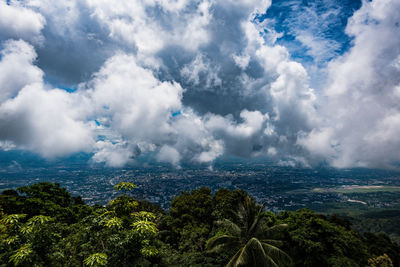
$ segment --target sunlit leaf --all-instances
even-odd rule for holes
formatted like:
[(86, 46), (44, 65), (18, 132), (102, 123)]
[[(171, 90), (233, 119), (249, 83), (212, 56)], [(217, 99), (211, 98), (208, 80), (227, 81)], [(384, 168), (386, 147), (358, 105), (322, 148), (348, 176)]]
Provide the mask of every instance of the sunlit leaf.
[(8, 245), (11, 245), (15, 243), (17, 240), (18, 242), (18, 237), (14, 236), (13, 237), (9, 237), (5, 239), (4, 238), (4, 242)]
[(38, 216), (35, 216), (29, 219), (27, 223), (29, 225), (34, 225), (43, 224), (49, 222), (53, 220), (53, 218), (49, 216), (40, 215), (36, 215)]
[(17, 266), (27, 261), (33, 252), (32, 248), (30, 244), (27, 244), (16, 250), (14, 254), (10, 256), (10, 258), (9, 262), (15, 264), (13, 265)]
[(105, 226), (109, 228), (118, 229), (122, 227), (122, 219), (121, 219), (117, 217), (113, 217), (105, 222)]
[(129, 182), (121, 182), (117, 184), (113, 187), (117, 190), (119, 191), (123, 190), (126, 191), (131, 191), (132, 189), (138, 187), (134, 184)]
[(140, 220), (151, 221), (155, 219), (156, 217), (154, 213), (145, 211), (139, 211), (141, 212), (136, 212), (132, 213), (132, 217), (133, 216), (138, 219)]
[(158, 249), (157, 251), (156, 247), (152, 246), (144, 246), (141, 250), (141, 254), (146, 257), (156, 256), (158, 253)]
[(141, 236), (145, 238), (152, 236), (153, 236), (158, 233), (158, 229), (156, 228), (156, 224), (150, 221), (145, 221), (141, 220), (133, 223), (131, 225), (134, 231), (136, 231)]
[(20, 232), (24, 235), (25, 235), (29, 234), (33, 232), (33, 226), (27, 225), (25, 225), (20, 228)]
[(2, 224), (8, 225), (12, 225), (17, 223), (21, 221), (20, 220), (26, 217), (28, 215), (24, 214), (10, 214), (1, 219), (0, 222)]
[(84, 260), (84, 264), (88, 266), (98, 267), (99, 266), (103, 266), (107, 265), (107, 255), (103, 253), (95, 253), (93, 254), (92, 254)]

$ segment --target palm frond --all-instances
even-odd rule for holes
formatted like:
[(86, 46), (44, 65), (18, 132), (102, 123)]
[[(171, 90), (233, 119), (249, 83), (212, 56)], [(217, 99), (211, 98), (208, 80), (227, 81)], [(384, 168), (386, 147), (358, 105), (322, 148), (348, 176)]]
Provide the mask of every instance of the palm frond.
[(275, 260), (263, 249), (263, 245), (258, 239), (254, 238), (252, 238), (253, 245), (254, 249), (254, 252), (253, 252), (256, 265), (254, 266), (274, 267), (279, 267), (279, 266)]
[(237, 258), (235, 263), (234, 266), (249, 266), (251, 261), (251, 256), (248, 242), (243, 248), (241, 252)]
[(233, 267), (237, 266), (236, 263), (236, 262), (238, 258), (241, 254), (244, 248), (243, 246), (242, 248), (238, 250), (235, 254), (227, 264), (226, 267)]
[(240, 241), (238, 237), (227, 235), (223, 235), (221, 236), (217, 236), (213, 237), (207, 241), (206, 246), (206, 250), (208, 250), (210, 252), (218, 252), (216, 251), (223, 247), (236, 247), (240, 245)]
[(241, 202), (238, 206), (237, 211), (235, 214), (236, 215), (235, 218), (237, 221), (241, 221), (241, 222), (245, 221), (246, 212), (246, 208), (244, 204), (242, 203)]
[(210, 239), (206, 245), (207, 250), (211, 252), (222, 251), (235, 251), (234, 248), (241, 247), (225, 266), (229, 267), (250, 266), (270, 267), (289, 266), (292, 264), (291, 258), (284, 252), (277, 247), (283, 245), (283, 241), (273, 240), (270, 236), (275, 233), (288, 226), (281, 224), (268, 228), (267, 217), (263, 211), (266, 204), (260, 205), (250, 196), (246, 196), (240, 201), (235, 214), (237, 215), (231, 220), (225, 219), (217, 222), (216, 225), (226, 228), (230, 233), (230, 235), (217, 236)]
[(283, 241), (272, 239), (264, 239), (259, 241), (263, 242), (261, 243), (266, 243), (271, 245), (277, 247), (283, 246)]
[(252, 236), (254, 236), (258, 237), (260, 234), (260, 233), (264, 231), (264, 226), (263, 222), (265, 222), (265, 217), (263, 212), (264, 206), (265, 208), (265, 203), (261, 206), (259, 206), (257, 213), (253, 220), (253, 222), (249, 230), (249, 234)]
[(235, 261), (232, 266), (246, 266), (269, 267), (278, 267), (278, 264), (270, 257), (265, 252), (263, 248), (262, 244), (259, 240), (255, 238), (251, 238), (243, 248)]
[(262, 243), (262, 246), (266, 254), (270, 257), (276, 262), (280, 264), (280, 266), (291, 266), (292, 264), (292, 260), (290, 256), (280, 249), (274, 246), (267, 243)]

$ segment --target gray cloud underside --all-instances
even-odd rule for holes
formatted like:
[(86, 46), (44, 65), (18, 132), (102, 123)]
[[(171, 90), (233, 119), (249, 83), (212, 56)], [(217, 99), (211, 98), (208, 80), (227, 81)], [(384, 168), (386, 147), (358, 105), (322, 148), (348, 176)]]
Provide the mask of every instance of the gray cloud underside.
[[(326, 75), (319, 88), (311, 88), (309, 74), (310, 68), (292, 60), (287, 48), (276, 43), (279, 34), (253, 18), (269, 9), (270, 1), (157, 0), (125, 1), (92, 0), (59, 2), (55, 4), (45, 0), (0, 1), (0, 149), (28, 149), (47, 158), (61, 157), (80, 152), (93, 153), (92, 161), (112, 166), (122, 166), (134, 162), (138, 155), (151, 154), (157, 160), (177, 166), (183, 161), (211, 164), (220, 155), (235, 155), (245, 157), (267, 157), (280, 164), (309, 166), (323, 162), (338, 167), (360, 166), (391, 167), (400, 162), (400, 112), (398, 102), (400, 95), (400, 33), (399, 1), (365, 1), (349, 20), (346, 33), (354, 38), (352, 48), (343, 55), (337, 55), (316, 72)], [(311, 47), (310, 54), (315, 52), (318, 69), (324, 53)], [(313, 44), (304, 39), (309, 35), (302, 31), (298, 37), (305, 43)], [(15, 22), (11, 27), (7, 18), (12, 17)]]

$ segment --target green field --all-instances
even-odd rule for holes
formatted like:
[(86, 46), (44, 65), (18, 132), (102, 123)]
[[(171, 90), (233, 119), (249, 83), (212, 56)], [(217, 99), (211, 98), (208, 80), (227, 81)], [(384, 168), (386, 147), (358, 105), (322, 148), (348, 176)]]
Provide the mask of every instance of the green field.
[(348, 186), (333, 188), (316, 188), (312, 189), (313, 192), (318, 193), (341, 193), (345, 194), (350, 193), (362, 193), (383, 192), (400, 192), (400, 186), (361, 186), (355, 185), (353, 186)]
[(344, 202), (332, 202), (330, 203), (326, 203), (318, 206), (316, 205), (310, 208), (316, 211), (327, 215), (336, 214), (351, 221), (352, 225), (352, 228), (361, 233), (368, 232), (380, 233), (382, 232), (388, 235), (397, 242), (400, 242), (400, 210), (397, 208), (375, 208), (364, 205), (358, 205), (354, 203)]

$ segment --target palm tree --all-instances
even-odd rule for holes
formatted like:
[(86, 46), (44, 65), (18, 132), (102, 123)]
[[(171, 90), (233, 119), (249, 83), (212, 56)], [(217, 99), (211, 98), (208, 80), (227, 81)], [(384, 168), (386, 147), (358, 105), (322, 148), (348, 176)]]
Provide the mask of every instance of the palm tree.
[(287, 226), (283, 224), (276, 225), (268, 228), (266, 224), (266, 215), (263, 211), (264, 205), (260, 206), (249, 196), (245, 196), (243, 202), (239, 204), (238, 210), (235, 215), (237, 223), (227, 219), (215, 222), (217, 225), (226, 229), (230, 234), (216, 236), (208, 240), (206, 248), (209, 252), (214, 252), (219, 253), (229, 250), (233, 250), (237, 251), (227, 264), (226, 267), (247, 266), (290, 266), (292, 263), (291, 258), (283, 251), (276, 246), (282, 245), (282, 241), (269, 239), (272, 233)]

